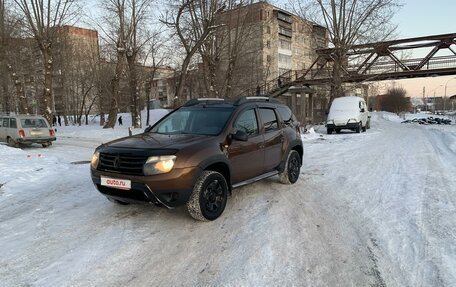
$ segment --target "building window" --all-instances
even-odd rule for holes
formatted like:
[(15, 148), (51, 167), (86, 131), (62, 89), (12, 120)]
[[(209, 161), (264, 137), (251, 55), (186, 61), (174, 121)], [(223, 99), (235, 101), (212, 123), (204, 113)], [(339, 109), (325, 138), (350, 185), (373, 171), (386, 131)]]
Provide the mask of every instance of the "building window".
[(267, 48), (270, 48), (270, 40), (267, 40), (267, 45), (266, 43)]
[(266, 30), (267, 34), (270, 34), (271, 33), (271, 29), (270, 26), (266, 26)]
[(269, 55), (267, 55), (267, 62), (270, 63), (271, 61), (271, 56)]
[(289, 69), (283, 68), (279, 68), (279, 75), (283, 75), (291, 70)]
[(279, 53), (279, 64), (283, 64), (289, 66), (291, 66), (292, 60), (290, 55), (287, 55)]
[(291, 50), (291, 41), (287, 39), (281, 39), (283, 38), (279, 39), (279, 47), (282, 49)]

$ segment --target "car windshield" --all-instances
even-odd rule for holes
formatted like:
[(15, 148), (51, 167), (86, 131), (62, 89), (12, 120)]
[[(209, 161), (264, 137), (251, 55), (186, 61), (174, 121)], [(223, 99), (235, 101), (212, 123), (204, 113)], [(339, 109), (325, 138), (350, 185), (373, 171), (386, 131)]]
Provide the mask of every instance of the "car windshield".
[(206, 107), (204, 108), (184, 108), (180, 109), (166, 117), (165, 119), (152, 128), (151, 132), (165, 134), (185, 134), (208, 135), (217, 135), (221, 132), (230, 116), (233, 111), (233, 108), (211, 108)]
[(34, 118), (24, 118), (26, 119), (21, 119), (21, 124), (22, 128), (46, 128), (47, 126), (47, 125), (44, 119)]

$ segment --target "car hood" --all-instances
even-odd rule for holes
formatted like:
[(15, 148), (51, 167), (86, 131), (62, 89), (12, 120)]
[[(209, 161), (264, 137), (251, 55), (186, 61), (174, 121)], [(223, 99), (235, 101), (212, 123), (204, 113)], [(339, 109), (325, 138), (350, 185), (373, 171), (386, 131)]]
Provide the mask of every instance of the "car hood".
[(355, 110), (330, 110), (330, 112), (328, 115), (327, 119), (330, 120), (343, 120), (347, 121), (349, 119), (353, 118), (357, 119), (359, 117), (360, 113), (359, 111)]
[(212, 137), (201, 135), (191, 135), (185, 134), (171, 135), (152, 133), (144, 133), (140, 134), (115, 140), (108, 143), (103, 146), (111, 148), (154, 150), (155, 149), (180, 149), (186, 146), (200, 143), (208, 140)]

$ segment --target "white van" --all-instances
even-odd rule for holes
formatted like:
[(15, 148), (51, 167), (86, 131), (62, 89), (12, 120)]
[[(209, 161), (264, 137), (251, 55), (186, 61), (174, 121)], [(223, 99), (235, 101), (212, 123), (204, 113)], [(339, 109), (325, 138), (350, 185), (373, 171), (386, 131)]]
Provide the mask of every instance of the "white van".
[(13, 147), (19, 147), (19, 145), (36, 143), (40, 144), (44, 147), (50, 146), (56, 139), (55, 132), (44, 117), (28, 115), (6, 115), (4, 116), (0, 115), (0, 141), (6, 142)]
[(358, 133), (366, 131), (366, 129), (370, 128), (370, 117), (367, 110), (366, 104), (363, 98), (359, 97), (351, 96), (343, 97), (335, 98), (332, 103), (330, 109), (327, 119), (326, 124), (327, 129), (327, 133), (330, 134), (334, 131), (339, 134), (342, 129), (349, 129), (357, 132)]

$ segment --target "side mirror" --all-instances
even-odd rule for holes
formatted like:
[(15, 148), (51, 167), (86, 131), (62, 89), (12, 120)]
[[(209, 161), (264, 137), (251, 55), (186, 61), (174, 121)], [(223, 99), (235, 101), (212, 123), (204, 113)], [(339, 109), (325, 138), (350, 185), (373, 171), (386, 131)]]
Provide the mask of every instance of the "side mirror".
[(363, 113), (365, 112), (365, 109), (363, 108), (361, 108), (360, 112)]
[(232, 137), (234, 140), (243, 141), (247, 141), (248, 139), (248, 134), (246, 132), (239, 130), (238, 129), (236, 133), (232, 135)]
[(328, 115), (329, 113), (329, 111), (327, 109), (325, 112), (325, 115)]

